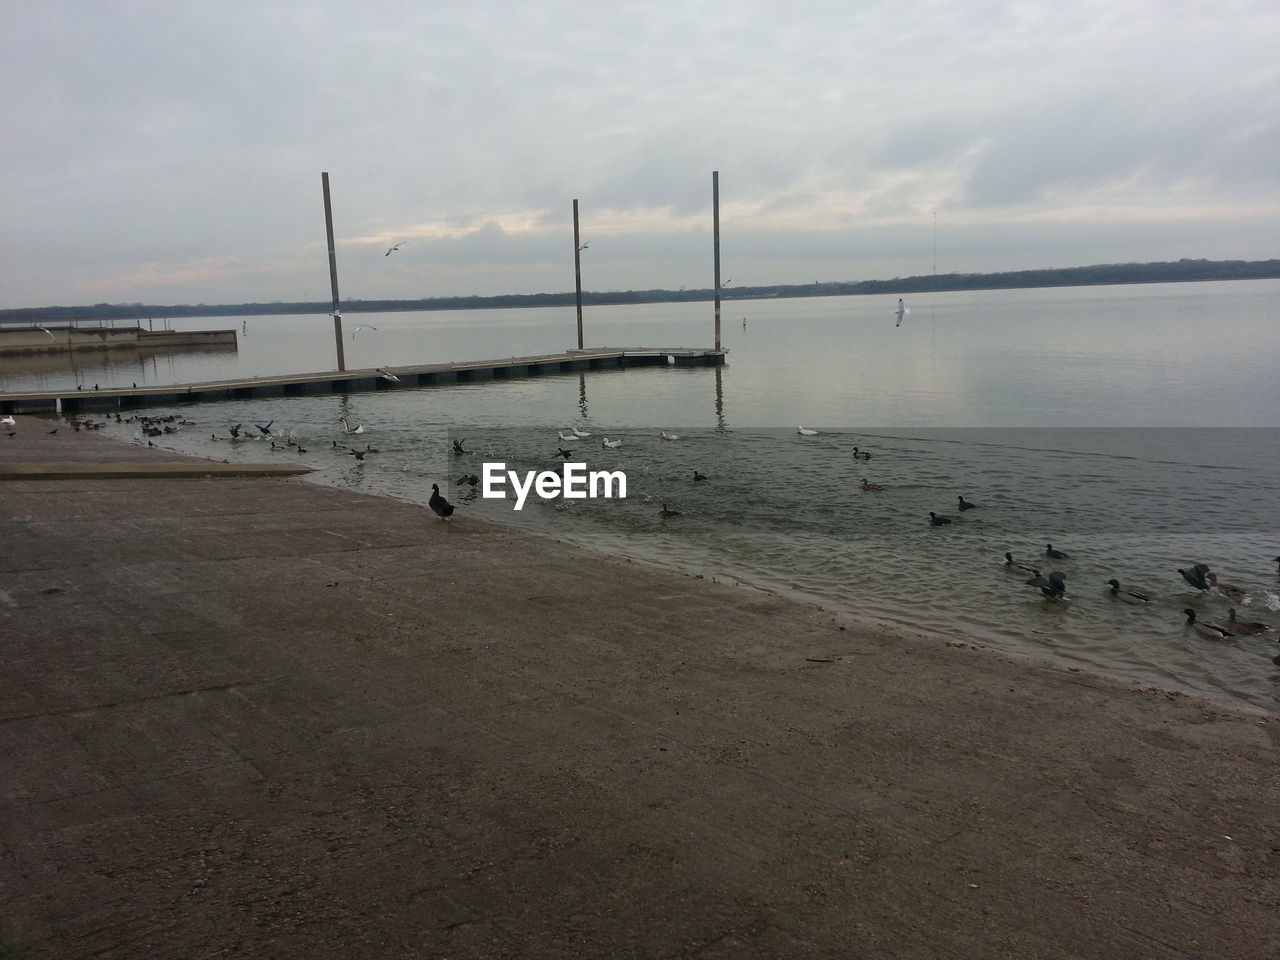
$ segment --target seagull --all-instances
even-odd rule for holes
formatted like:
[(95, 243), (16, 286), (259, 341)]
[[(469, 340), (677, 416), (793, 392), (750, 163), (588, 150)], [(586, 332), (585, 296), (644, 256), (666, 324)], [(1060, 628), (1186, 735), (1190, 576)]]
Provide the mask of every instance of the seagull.
[(607, 437), (603, 437), (602, 448), (613, 449), (621, 447), (623, 443), (621, 440), (611, 440)]
[(900, 326), (906, 314), (910, 312), (908, 307), (905, 304), (903, 298), (899, 298), (897, 309), (895, 313), (896, 319), (895, 327)]
[(1111, 587), (1110, 592), (1112, 597), (1126, 603), (1138, 605), (1146, 604), (1151, 602), (1151, 598), (1144, 594), (1135, 591), (1121, 590), (1119, 582), (1115, 578), (1106, 582)]
[(575, 437), (581, 438), (590, 437), (592, 433), (581, 430), (576, 426), (572, 426), (571, 431)]
[(392, 246), (388, 249), (384, 255), (384, 257), (389, 256), (393, 252), (397, 251), (401, 246), (408, 242), (406, 241), (401, 241), (396, 244)]
[(1230, 608), (1227, 626), (1230, 630), (1239, 635), (1255, 635), (1271, 629), (1270, 625), (1262, 622), (1254, 621), (1243, 621), (1236, 619), (1236, 608)]
[(881, 491), (885, 488), (878, 484), (869, 482), (866, 478), (863, 478), (861, 484), (861, 488), (863, 492)]
[(933, 512), (929, 514), (931, 525), (936, 526), (948, 525), (952, 523), (952, 520), (948, 517), (944, 516), (940, 516)]
[(1034, 578), (1041, 575), (1039, 570), (1031, 566), (1014, 560), (1011, 552), (1005, 552), (1005, 566), (1014, 572), (1031, 574)]
[(8, 415), (1, 419), (0, 420), (0, 424), (11, 426), (16, 426), (16, 420), (14, 416)]
[(355, 335), (361, 330), (372, 330), (377, 331), (378, 327), (371, 325), (357, 325), (352, 332), (352, 338), (354, 339)]
[(1178, 568), (1177, 572), (1192, 586), (1196, 589), (1203, 591), (1209, 589), (1209, 584), (1206, 579), (1206, 575), (1211, 570), (1207, 564), (1197, 564), (1189, 570)]
[(1183, 611), (1187, 617), (1187, 625), (1202, 637), (1214, 640), (1222, 640), (1235, 636), (1232, 632), (1221, 626), (1203, 621), (1197, 621), (1195, 610), (1188, 608)]
[(1068, 554), (1062, 551), (1053, 549), (1052, 544), (1046, 544), (1045, 555), (1055, 559), (1066, 559), (1070, 558)]
[(664, 502), (660, 511), (660, 516), (664, 518), (668, 518), (683, 515), (680, 511), (668, 508), (665, 502)]
[(695, 482), (699, 481), (703, 481), (707, 479), (706, 475), (702, 474), (696, 468), (693, 473), (693, 479)]
[(676, 434), (663, 431), (660, 434), (661, 439), (671, 441), (680, 440), (681, 436)]
[(346, 418), (343, 416), (340, 420), (343, 426), (343, 433), (349, 435), (365, 434), (365, 428), (363, 424), (360, 424), (354, 427), (351, 427)]
[(37, 326), (34, 328), (48, 335), (52, 339), (56, 342), (56, 337), (50, 330), (45, 327), (41, 326)]
[(1211, 572), (1206, 574), (1206, 578), (1212, 589), (1216, 590), (1222, 595), (1232, 599), (1243, 599), (1246, 595), (1246, 591), (1233, 584), (1219, 583), (1216, 573)]
[(960, 511), (964, 511), (976, 508), (978, 505), (965, 501), (964, 496), (959, 496), (958, 501), (958, 508)]
[(453, 452), (457, 455), (461, 455), (467, 453), (464, 448), (465, 438), (460, 439), (456, 439), (452, 441)]
[(573, 433), (566, 434), (563, 430), (557, 431), (558, 439), (563, 442), (569, 443), (574, 442), (579, 438)]
[(440, 494), (438, 484), (432, 484), (433, 493), (428, 502), (431, 509), (435, 513), (442, 519), (447, 519), (454, 511), (454, 505), (448, 502), (447, 499)]
[(852, 454), (853, 458), (858, 459), (869, 460), (871, 456), (870, 452), (860, 451), (859, 446), (854, 446)]
[(818, 431), (810, 429), (805, 428), (802, 426), (798, 426), (798, 435), (807, 436), (813, 436), (818, 434)]
[(377, 368), (375, 371), (384, 379), (391, 382), (397, 383), (401, 382), (399, 377), (390, 373), (382, 368)]

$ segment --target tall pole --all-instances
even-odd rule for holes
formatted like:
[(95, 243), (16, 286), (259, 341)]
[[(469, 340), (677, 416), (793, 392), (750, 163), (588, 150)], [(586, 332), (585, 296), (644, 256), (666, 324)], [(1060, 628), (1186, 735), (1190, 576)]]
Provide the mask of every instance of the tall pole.
[(719, 204), (718, 171), (713, 171), (712, 177), (713, 189), (713, 236), (714, 254), (715, 312), (714, 347), (718, 352), (721, 348), (721, 297), (720, 252)]
[(328, 173), (322, 171), (322, 182), (332, 297), (332, 317), (333, 315), (338, 371), (345, 371), (345, 362), (336, 263), (336, 255)]
[(576, 297), (577, 329), (577, 346), (580, 351), (584, 346), (581, 273), (580, 260), (581, 247), (579, 233), (579, 202), (576, 198), (572, 202), (573, 214), (574, 250)]

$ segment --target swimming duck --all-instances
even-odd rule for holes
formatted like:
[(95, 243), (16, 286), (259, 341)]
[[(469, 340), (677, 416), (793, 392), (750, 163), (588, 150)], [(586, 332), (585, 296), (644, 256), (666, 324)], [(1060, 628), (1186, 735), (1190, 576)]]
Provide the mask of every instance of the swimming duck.
[(1219, 582), (1216, 573), (1211, 572), (1206, 574), (1206, 579), (1212, 589), (1216, 590), (1223, 595), (1232, 599), (1243, 599), (1246, 595), (1246, 591), (1234, 585)]
[(668, 508), (665, 502), (662, 505), (660, 512), (660, 516), (664, 518), (676, 517), (683, 515), (680, 511)]
[(970, 502), (967, 502), (963, 496), (958, 496), (958, 508), (960, 511), (964, 511), (976, 508), (978, 506)]
[(868, 452), (860, 451), (859, 446), (854, 446), (852, 453), (853, 458), (858, 459), (869, 460), (872, 455)]
[(1066, 559), (1070, 558), (1068, 554), (1062, 551), (1056, 550), (1052, 547), (1052, 544), (1046, 544), (1045, 555), (1056, 559)]
[(1150, 603), (1151, 599), (1150, 597), (1139, 592), (1127, 590), (1121, 590), (1119, 582), (1115, 579), (1107, 580), (1112, 597), (1126, 603), (1138, 605)]
[(558, 447), (557, 450), (558, 454), (563, 458), (569, 458), (573, 454), (568, 450), (562, 447)]
[(1052, 599), (1062, 599), (1065, 594), (1065, 574), (1059, 571), (1049, 573), (1046, 584), (1040, 584), (1040, 589), (1043, 596)]
[(455, 508), (447, 499), (440, 494), (438, 484), (432, 484), (433, 493), (429, 499), (428, 503), (433, 512), (442, 519), (446, 519), (451, 516)]
[(696, 468), (693, 473), (693, 479), (695, 482), (699, 481), (703, 481), (707, 479), (706, 475), (702, 474)]
[(797, 431), (799, 435), (806, 436), (813, 436), (818, 434), (818, 431), (806, 428), (799, 426)]
[(664, 431), (659, 433), (662, 440), (672, 441), (680, 440), (682, 436)]
[(880, 491), (884, 489), (881, 485), (869, 482), (866, 478), (863, 478), (861, 484), (861, 488), (863, 492)]
[(1207, 639), (1220, 640), (1229, 638), (1235, 635), (1230, 630), (1218, 625), (1197, 620), (1194, 609), (1188, 608), (1183, 611), (1187, 617), (1187, 624), (1198, 634)]
[(1271, 629), (1270, 625), (1262, 622), (1254, 621), (1242, 621), (1237, 619), (1235, 608), (1230, 607), (1227, 628), (1239, 635), (1255, 635)]
[(1210, 570), (1209, 565), (1198, 563), (1189, 570), (1178, 568), (1177, 572), (1183, 577), (1186, 582), (1196, 589), (1201, 590), (1207, 590), (1209, 586), (1206, 577)]
[(465, 474), (457, 480), (457, 484), (467, 484), (472, 487), (475, 487), (480, 481), (479, 476), (474, 474)]
[(1040, 572), (1038, 569), (1026, 564), (1014, 560), (1011, 552), (1005, 552), (1005, 566), (1013, 572), (1030, 574), (1034, 577), (1040, 576)]
[(948, 517), (944, 516), (940, 516), (931, 511), (929, 515), (931, 525), (936, 526), (948, 525), (952, 523), (952, 520)]

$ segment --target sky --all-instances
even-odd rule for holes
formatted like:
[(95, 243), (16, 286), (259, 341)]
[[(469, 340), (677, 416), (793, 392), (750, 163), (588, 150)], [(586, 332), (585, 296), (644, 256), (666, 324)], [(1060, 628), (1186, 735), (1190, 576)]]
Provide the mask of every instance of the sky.
[(206, 304), (330, 299), (321, 171), (329, 173), (342, 300), (573, 291), (573, 202), (578, 199), (584, 289), (710, 288), (714, 283), (712, 171), (719, 171), (721, 275), (726, 285), (755, 286), (1196, 258), (1253, 260), (1280, 257), (1280, 4), (1272, 0), (1023, 0), (715, 0), (473, 0), (469, 3), (269, 0), (0, 0), (0, 308), (101, 303)]

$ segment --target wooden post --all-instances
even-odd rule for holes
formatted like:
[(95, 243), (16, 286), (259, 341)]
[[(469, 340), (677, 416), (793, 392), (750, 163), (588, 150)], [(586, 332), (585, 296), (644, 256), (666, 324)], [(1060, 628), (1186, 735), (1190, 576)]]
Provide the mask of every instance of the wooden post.
[(346, 371), (336, 264), (336, 257), (328, 173), (322, 171), (322, 183), (332, 297), (332, 315), (334, 322), (334, 328), (338, 371)]
[(577, 323), (577, 345), (580, 350), (584, 347), (582, 299), (582, 291), (580, 257), (581, 249), (579, 233), (579, 200), (575, 198), (572, 202), (573, 210), (574, 255), (575, 267), (576, 303)]
[(713, 230), (715, 295), (714, 306), (714, 346), (717, 351), (721, 349), (721, 294), (720, 261), (719, 195), (718, 186), (718, 171), (713, 171), (712, 177), (713, 187)]

